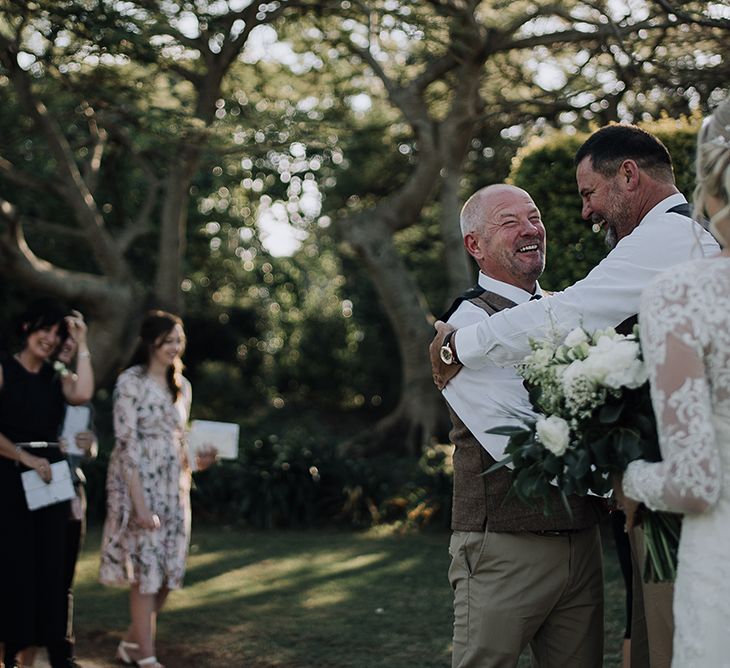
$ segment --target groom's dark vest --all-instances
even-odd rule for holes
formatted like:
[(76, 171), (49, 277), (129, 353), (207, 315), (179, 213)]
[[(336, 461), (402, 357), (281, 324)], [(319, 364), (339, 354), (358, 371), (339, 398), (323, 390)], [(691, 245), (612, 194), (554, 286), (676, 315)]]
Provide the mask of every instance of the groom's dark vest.
[[(565, 512), (557, 490), (549, 496), (550, 514), (544, 515), (542, 500), (536, 500), (533, 507), (523, 503), (513, 495), (506, 497), (511, 484), (511, 473), (503, 468), (486, 475), (482, 475), (495, 461), (449, 406), (453, 428), (450, 433), (450, 438), (455, 447), (453, 458), (454, 471), (452, 513), (452, 531), (483, 531), (488, 527), (490, 531), (500, 532), (549, 531), (577, 530), (591, 527), (600, 520), (603, 502), (597, 499), (573, 496), (567, 497), (573, 514), (572, 518)], [(513, 307), (515, 303), (494, 293), (476, 287), (458, 298), (442, 319), (447, 320), (462, 301), (468, 301), (491, 315), (503, 309)]]

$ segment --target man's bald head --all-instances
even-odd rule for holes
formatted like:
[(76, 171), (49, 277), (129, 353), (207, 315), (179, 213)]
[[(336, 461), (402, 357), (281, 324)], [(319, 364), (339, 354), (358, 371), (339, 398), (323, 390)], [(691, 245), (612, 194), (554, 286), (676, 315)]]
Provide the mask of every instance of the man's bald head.
[(461, 211), (460, 223), (466, 249), (486, 275), (530, 292), (534, 291), (536, 280), (544, 269), (545, 255), (545, 232), (538, 209), (529, 194), (521, 188), (505, 184), (494, 184), (481, 189), (468, 199)]
[(484, 217), (493, 206), (494, 201), (502, 195), (513, 193), (515, 194), (519, 193), (531, 201), (533, 200), (528, 193), (522, 189), (512, 185), (506, 184), (493, 184), (482, 188), (474, 193), (466, 202), (462, 208), (460, 215), (460, 225), (463, 238), (469, 233), (476, 231), (480, 226), (484, 224)]

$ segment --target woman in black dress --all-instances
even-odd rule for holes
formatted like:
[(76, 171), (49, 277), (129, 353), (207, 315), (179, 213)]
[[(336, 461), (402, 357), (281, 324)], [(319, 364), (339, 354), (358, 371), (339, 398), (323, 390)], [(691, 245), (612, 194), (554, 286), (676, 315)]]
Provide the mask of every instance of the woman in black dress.
[[(65, 586), (63, 553), (65, 548), (69, 501), (29, 511), (21, 481), (21, 473), (33, 468), (46, 483), (52, 480), (51, 464), (64, 459), (57, 442), (64, 415), (64, 402), (74, 405), (90, 401), (93, 391), (93, 377), (86, 340), (86, 326), (80, 313), (75, 311), (68, 315), (61, 305), (51, 300), (38, 300), (29, 307), (20, 319), (21, 351), (0, 363), (0, 641), (4, 642), (5, 666), (12, 667), (19, 650), (31, 645), (46, 646), (52, 668), (67, 668), (74, 665), (64, 641), (67, 598)], [(67, 335), (75, 340), (79, 349), (76, 373), (66, 373), (53, 367), (52, 358)]]

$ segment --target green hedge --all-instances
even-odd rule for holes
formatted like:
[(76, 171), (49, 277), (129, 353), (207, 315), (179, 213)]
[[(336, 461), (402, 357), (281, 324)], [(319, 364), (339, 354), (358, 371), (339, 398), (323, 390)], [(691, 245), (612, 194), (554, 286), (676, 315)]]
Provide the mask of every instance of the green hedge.
[(322, 442), (302, 433), (292, 433), (286, 436), (258, 439), (243, 449), (238, 461), (221, 463), (207, 471), (196, 474), (193, 505), (198, 518), (239, 523), (258, 528), (307, 527), (337, 524), (357, 528), (385, 522), (418, 525), (449, 523), (451, 486), (450, 457), (437, 448), (429, 449), (417, 463), (411, 459), (354, 459), (340, 456), (335, 445)]
[[(192, 497), (193, 511), (197, 521), (223, 522), (261, 528), (306, 527), (332, 525), (360, 528), (382, 523), (398, 523), (411, 526), (435, 525), (446, 526), (450, 523), (451, 472), (451, 446), (438, 446), (427, 449), (419, 460), (392, 457), (354, 458), (341, 454), (336, 444), (342, 440), (331, 433), (326, 417), (300, 414), (299, 424), (295, 424), (298, 410), (292, 408), (289, 414), (282, 415), (278, 420), (264, 420), (257, 428), (244, 426), (237, 461), (220, 461), (208, 470), (194, 474)], [(99, 458), (85, 465), (90, 522), (102, 522), (105, 511), (104, 483), (112, 439), (102, 436)], [(313, 422), (319, 423), (321, 436), (313, 436), (317, 429)]]

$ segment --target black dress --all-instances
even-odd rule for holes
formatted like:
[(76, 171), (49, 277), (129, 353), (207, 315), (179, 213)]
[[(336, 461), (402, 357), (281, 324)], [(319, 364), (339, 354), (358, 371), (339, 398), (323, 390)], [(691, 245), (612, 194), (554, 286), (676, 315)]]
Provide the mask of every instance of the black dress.
[[(29, 645), (46, 646), (53, 668), (66, 665), (64, 638), (67, 600), (64, 573), (64, 558), (67, 523), (70, 510), (68, 501), (32, 511), (28, 510), (19, 474), (27, 468), (0, 455), (0, 640), (5, 643), (6, 665), (16, 652)], [(13, 357), (2, 362), (3, 385), (0, 391), (0, 433), (14, 443), (37, 441), (57, 442), (64, 414), (64, 402), (60, 381), (50, 364), (45, 364), (38, 373), (30, 373)], [(34, 448), (31, 454), (46, 458), (52, 463), (62, 460), (63, 456), (58, 447)]]

